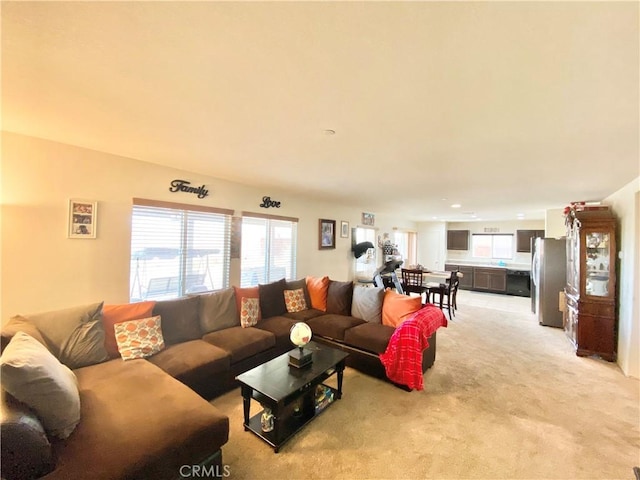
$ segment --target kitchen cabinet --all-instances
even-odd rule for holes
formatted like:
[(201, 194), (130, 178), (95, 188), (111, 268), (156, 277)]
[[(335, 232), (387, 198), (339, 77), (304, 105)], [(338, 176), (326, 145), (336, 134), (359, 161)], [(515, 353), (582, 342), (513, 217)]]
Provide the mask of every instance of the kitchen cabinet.
[(470, 266), (461, 265), (453, 264), (445, 264), (445, 270), (450, 271), (458, 271), (462, 273), (462, 277), (459, 277), (459, 289), (471, 290), (473, 287), (473, 275), (474, 267)]
[(616, 222), (610, 210), (601, 208), (591, 210), (570, 211), (567, 224), (567, 280), (565, 289), (566, 309), (565, 333), (576, 349), (577, 356), (587, 356), (596, 355), (608, 361), (616, 361), (617, 332), (616, 301)]
[(531, 240), (534, 238), (544, 238), (545, 234), (545, 230), (516, 230), (516, 248), (517, 252), (531, 252)]
[(447, 230), (447, 250), (469, 250), (469, 230)]
[(489, 268), (475, 267), (473, 270), (473, 289), (483, 291), (499, 292), (501, 293), (506, 292), (506, 269), (502, 268)]

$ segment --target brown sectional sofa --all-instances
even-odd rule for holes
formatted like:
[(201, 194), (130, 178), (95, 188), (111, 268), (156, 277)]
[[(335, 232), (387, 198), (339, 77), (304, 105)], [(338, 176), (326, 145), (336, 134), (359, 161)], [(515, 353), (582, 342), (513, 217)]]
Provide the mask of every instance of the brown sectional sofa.
[[(201, 295), (157, 302), (152, 313), (161, 317), (165, 348), (152, 356), (124, 362), (119, 358), (75, 369), (81, 401), (81, 421), (66, 440), (49, 439), (37, 415), (3, 391), (0, 406), (1, 423), (2, 477), (6, 480), (43, 477), (49, 479), (150, 479), (181, 478), (181, 466), (205, 465), (209, 472), (222, 473), (222, 447), (229, 439), (229, 418), (206, 401), (234, 387), (236, 375), (292, 349), (289, 334), (292, 325), (303, 320), (312, 328), (314, 340), (349, 352), (348, 365), (380, 378), (385, 378), (385, 372), (378, 355), (384, 351), (395, 328), (351, 316), (354, 286), (349, 282), (330, 281), (327, 296), (327, 311), (310, 308), (294, 313), (288, 313), (281, 298), (285, 289), (303, 288), (308, 306), (311, 302), (304, 280), (290, 282), (280, 281), (258, 287), (262, 317), (255, 327), (242, 328), (235, 303), (229, 304), (234, 295), (234, 288)], [(436, 333), (431, 336), (429, 348), (423, 352), (423, 372), (435, 361)], [(10, 324), (2, 330), (3, 349), (15, 333)]]

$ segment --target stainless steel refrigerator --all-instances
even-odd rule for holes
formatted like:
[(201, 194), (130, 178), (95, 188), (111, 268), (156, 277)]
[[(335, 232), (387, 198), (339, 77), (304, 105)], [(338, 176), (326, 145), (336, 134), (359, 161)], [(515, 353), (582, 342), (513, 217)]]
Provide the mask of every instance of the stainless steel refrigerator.
[(559, 293), (564, 290), (566, 281), (566, 239), (542, 238), (536, 238), (533, 243), (531, 276), (532, 300), (532, 307), (537, 315), (539, 324), (556, 327), (563, 327), (562, 313), (559, 309)]

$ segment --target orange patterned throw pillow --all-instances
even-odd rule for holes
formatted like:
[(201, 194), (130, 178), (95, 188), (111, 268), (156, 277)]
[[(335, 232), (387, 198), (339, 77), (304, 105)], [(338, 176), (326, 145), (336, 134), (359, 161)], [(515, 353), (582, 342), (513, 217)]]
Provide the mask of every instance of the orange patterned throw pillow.
[(255, 298), (242, 297), (241, 302), (240, 316), (241, 326), (244, 328), (251, 327), (257, 324), (259, 319), (260, 312), (259, 299)]
[(164, 347), (164, 341), (161, 329), (161, 318), (159, 315), (152, 317), (122, 322), (115, 325), (115, 335), (118, 349), (123, 360), (129, 360), (139, 358), (145, 358), (161, 351)]
[(293, 313), (305, 310), (307, 309), (304, 293), (303, 289), (297, 289), (293, 290), (284, 290), (284, 294), (286, 307), (289, 313)]
[(117, 358), (119, 353), (117, 343), (115, 337), (115, 333), (114, 326), (118, 323), (131, 320), (144, 319), (152, 316), (153, 309), (155, 305), (156, 301), (144, 301), (140, 302), (118, 305), (103, 305), (103, 315), (102, 320), (105, 333), (105, 339), (104, 344), (108, 354), (112, 358)]

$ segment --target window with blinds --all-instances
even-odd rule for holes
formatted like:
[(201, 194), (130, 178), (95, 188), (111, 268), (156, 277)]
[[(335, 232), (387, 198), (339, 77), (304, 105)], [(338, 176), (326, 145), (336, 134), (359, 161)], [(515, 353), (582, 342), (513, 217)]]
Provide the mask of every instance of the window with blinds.
[(246, 287), (269, 283), (283, 278), (294, 279), (296, 275), (297, 218), (280, 217), (243, 212), (242, 216), (241, 255), (241, 287)]
[(233, 212), (228, 210), (138, 199), (134, 199), (132, 218), (130, 280), (130, 301), (157, 300), (176, 298), (191, 293), (198, 293), (228, 287), (229, 280), (231, 216)]

